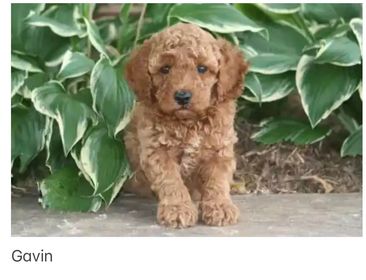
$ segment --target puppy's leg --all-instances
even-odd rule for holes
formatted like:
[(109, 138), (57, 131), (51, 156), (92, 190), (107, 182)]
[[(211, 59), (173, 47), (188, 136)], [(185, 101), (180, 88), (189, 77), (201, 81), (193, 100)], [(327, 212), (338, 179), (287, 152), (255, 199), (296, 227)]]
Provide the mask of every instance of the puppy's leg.
[(239, 210), (233, 203), (230, 196), (230, 185), (235, 167), (235, 161), (233, 157), (225, 158), (217, 156), (214, 156), (209, 159), (211, 160), (203, 162), (203, 163), (200, 169), (199, 177), (202, 183), (201, 188), (201, 194), (202, 196), (200, 205), (201, 215), (203, 222), (209, 225), (216, 226), (223, 226), (237, 223), (239, 216)]
[(141, 160), (141, 164), (146, 176), (150, 182), (152, 191), (155, 192), (159, 200), (157, 215), (158, 223), (171, 227), (188, 227), (193, 225), (197, 222), (198, 212), (192, 201), (188, 191), (181, 177), (178, 164), (170, 157), (168, 153), (162, 149), (151, 149), (142, 151)]

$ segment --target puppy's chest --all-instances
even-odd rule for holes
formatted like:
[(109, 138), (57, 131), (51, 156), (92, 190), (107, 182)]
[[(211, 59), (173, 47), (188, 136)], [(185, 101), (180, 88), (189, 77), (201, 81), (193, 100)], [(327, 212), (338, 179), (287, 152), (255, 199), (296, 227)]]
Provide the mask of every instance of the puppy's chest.
[(178, 130), (173, 132), (165, 134), (163, 138), (167, 138), (165, 142), (172, 155), (176, 160), (180, 167), (181, 175), (184, 177), (189, 177), (198, 166), (201, 159), (201, 154), (204, 143), (205, 138), (202, 132), (198, 131), (183, 133)]
[(181, 173), (183, 177), (187, 177), (191, 175), (191, 174), (197, 167), (199, 163), (201, 157), (200, 153), (202, 145), (202, 138), (204, 138), (200, 135), (196, 135), (196, 136), (190, 138), (189, 141), (183, 143), (178, 149), (178, 162), (180, 165)]

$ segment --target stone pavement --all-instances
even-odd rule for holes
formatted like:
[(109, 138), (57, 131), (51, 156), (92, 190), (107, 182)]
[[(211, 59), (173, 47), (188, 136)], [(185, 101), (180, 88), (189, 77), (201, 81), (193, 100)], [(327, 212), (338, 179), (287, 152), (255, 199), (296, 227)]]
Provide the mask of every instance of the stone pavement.
[(261, 195), (244, 195), (232, 196), (241, 211), (241, 216), (239, 224), (226, 227), (210, 227), (202, 224), (186, 229), (167, 229), (156, 224), (156, 202), (131, 196), (123, 196), (118, 198), (109, 209), (94, 213), (61, 213), (49, 210), (43, 210), (37, 202), (37, 198), (30, 196), (12, 198), (12, 236), (147, 236), (261, 236), (362, 236), (362, 194), (357, 192), (352, 194), (291, 194)]

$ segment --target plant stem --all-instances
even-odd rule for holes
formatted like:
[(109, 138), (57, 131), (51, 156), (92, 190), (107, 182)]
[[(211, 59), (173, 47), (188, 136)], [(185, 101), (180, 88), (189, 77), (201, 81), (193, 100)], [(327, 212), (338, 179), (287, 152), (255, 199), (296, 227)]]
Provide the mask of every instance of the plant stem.
[(144, 4), (143, 5), (142, 10), (140, 15), (137, 27), (136, 35), (134, 43), (134, 48), (137, 44), (138, 40), (139, 39), (141, 30), (143, 25), (143, 21), (147, 5), (146, 3)]
[(310, 31), (303, 18), (298, 14), (295, 14), (292, 16), (294, 20), (302, 30), (306, 33), (307, 37), (311, 40), (311, 43), (315, 43), (316, 41), (313, 35)]

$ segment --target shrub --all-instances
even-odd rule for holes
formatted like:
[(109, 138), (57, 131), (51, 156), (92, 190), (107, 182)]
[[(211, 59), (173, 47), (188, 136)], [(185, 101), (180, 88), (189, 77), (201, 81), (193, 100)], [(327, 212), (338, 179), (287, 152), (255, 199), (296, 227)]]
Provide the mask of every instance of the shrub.
[(336, 115), (350, 134), (344, 142), (341, 151), (341, 156), (361, 154), (362, 125), (361, 120), (361, 65), (362, 25), (360, 4), (145, 4), (123, 4), (119, 13), (104, 13), (102, 4), (12, 4), (11, 77), (12, 150), (11, 155), (13, 179), (28, 171), (31, 165), (39, 168), (48, 167), (39, 178), (42, 206), (65, 210), (96, 211), (102, 206), (110, 205), (131, 173), (125, 153), (121, 135), (130, 118), (134, 103), (134, 97), (123, 77), (123, 66), (132, 48), (156, 32), (179, 21), (194, 23), (208, 30), (216, 36), (224, 37), (240, 47), (251, 64), (241, 102), (263, 106), (285, 100), (291, 95), (298, 95), (308, 121), (294, 119), (291, 115), (280, 118), (274, 117), (262, 123), (262, 128), (252, 136), (257, 141), (268, 144), (289, 140), (297, 144), (308, 144), (320, 141), (332, 133), (331, 127), (318, 125), (330, 115)]

